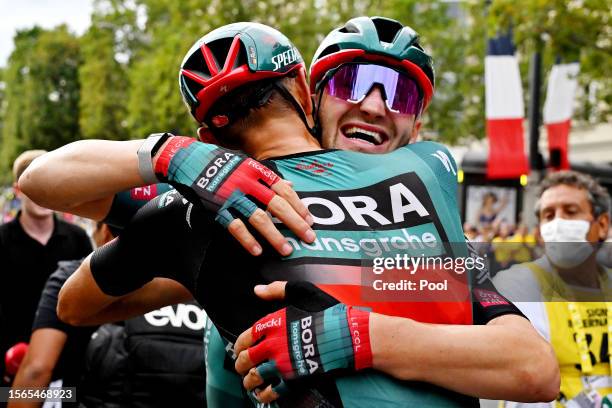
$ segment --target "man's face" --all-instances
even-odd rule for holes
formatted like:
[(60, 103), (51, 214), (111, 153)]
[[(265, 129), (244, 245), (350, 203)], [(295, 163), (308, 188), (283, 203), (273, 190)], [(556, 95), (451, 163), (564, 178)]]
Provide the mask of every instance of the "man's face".
[(319, 110), (319, 118), (322, 131), (322, 147), (327, 148), (333, 148), (370, 153), (384, 153), (392, 151), (402, 146), (415, 141), (420, 127), (420, 122), (416, 120), (415, 115), (408, 115), (391, 112), (387, 107), (379, 88), (376, 85), (360, 103), (352, 103), (330, 95), (324, 89)]
[(568, 185), (561, 184), (545, 190), (540, 199), (540, 213), (539, 211), (540, 224), (544, 224), (558, 218), (570, 220), (583, 220), (588, 221), (591, 225), (586, 238), (590, 242), (596, 242), (607, 237), (608, 227), (609, 221), (607, 215), (600, 216), (596, 219), (594, 218), (587, 191)]

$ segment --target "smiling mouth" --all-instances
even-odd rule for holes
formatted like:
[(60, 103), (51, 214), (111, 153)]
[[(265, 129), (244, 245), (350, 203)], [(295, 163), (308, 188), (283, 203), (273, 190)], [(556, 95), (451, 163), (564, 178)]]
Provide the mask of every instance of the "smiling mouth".
[(350, 139), (356, 139), (361, 140), (367, 142), (376, 146), (380, 145), (386, 141), (387, 139), (386, 135), (380, 132), (375, 131), (371, 130), (367, 130), (360, 127), (355, 126), (351, 126), (343, 130), (345, 136)]

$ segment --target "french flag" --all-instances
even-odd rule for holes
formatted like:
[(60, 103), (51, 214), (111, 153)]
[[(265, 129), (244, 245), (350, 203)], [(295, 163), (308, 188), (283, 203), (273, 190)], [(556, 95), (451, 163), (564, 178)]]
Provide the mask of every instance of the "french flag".
[(547, 87), (547, 95), (544, 107), (543, 117), (548, 136), (548, 144), (550, 161), (553, 168), (557, 170), (568, 169), (570, 168), (568, 157), (568, 140), (574, 104), (574, 97), (577, 86), (577, 76), (579, 72), (579, 63), (569, 63), (567, 64), (555, 64), (552, 68)]
[(510, 34), (506, 34), (489, 40), (485, 60), (485, 101), (487, 125), (486, 129), (489, 140), (489, 154), (487, 166), (487, 179), (499, 179), (516, 178), (529, 173), (528, 163), (524, 148), (524, 134), (523, 125), (524, 113), (523, 94), (519, 69)]

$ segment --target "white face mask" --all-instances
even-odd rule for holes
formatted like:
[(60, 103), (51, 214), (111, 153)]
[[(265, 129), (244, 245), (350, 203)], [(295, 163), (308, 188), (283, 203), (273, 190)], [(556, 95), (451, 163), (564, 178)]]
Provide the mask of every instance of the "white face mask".
[(554, 220), (541, 225), (540, 230), (541, 235), (545, 243), (546, 254), (550, 261), (556, 266), (562, 268), (571, 268), (581, 264), (592, 254), (593, 250), (591, 243), (587, 241), (586, 237), (590, 227), (590, 222), (583, 220), (568, 220), (559, 218), (555, 218)]

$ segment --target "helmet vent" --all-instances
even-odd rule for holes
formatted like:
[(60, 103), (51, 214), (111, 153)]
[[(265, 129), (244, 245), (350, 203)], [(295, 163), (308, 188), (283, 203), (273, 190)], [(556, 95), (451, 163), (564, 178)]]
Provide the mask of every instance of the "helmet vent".
[(203, 86), (195, 81), (184, 75), (181, 76), (181, 77), (184, 84), (189, 92), (189, 95), (192, 99), (192, 103), (198, 103), (197, 98), (196, 96), (203, 87)]
[[(230, 37), (231, 38), (224, 38), (213, 41), (208, 44), (208, 46), (212, 53), (217, 63), (219, 70), (223, 69), (225, 63), (230, 51), (231, 46), (233, 42), (234, 38)], [(231, 70), (247, 63), (246, 53), (244, 45), (240, 41), (240, 49), (237, 57), (233, 67), (230, 67)]]
[(335, 44), (328, 47), (319, 54), (318, 59), (319, 59), (328, 55), (332, 54), (336, 52), (341, 51), (341, 48), (336, 44)]
[(352, 25), (346, 25), (339, 29), (338, 32), (343, 33), (358, 33), (360, 32), (359, 28), (355, 25), (351, 24)]
[(192, 54), (182, 67), (182, 68), (190, 71), (204, 79), (210, 79), (211, 75), (210, 71), (204, 59), (201, 49), (196, 49)]
[(373, 18), (372, 20), (374, 23), (380, 41), (387, 43), (393, 43), (396, 36), (403, 27), (401, 23), (393, 20), (381, 18)]

